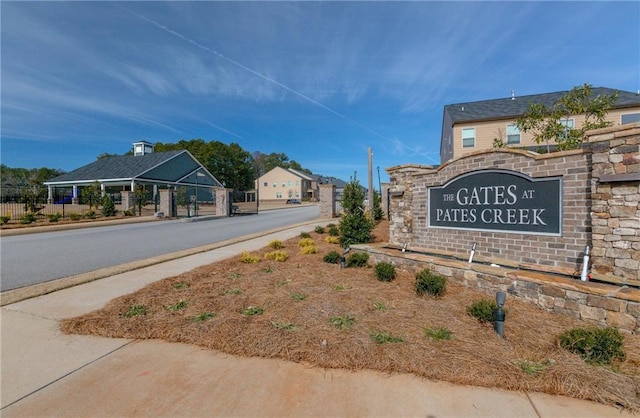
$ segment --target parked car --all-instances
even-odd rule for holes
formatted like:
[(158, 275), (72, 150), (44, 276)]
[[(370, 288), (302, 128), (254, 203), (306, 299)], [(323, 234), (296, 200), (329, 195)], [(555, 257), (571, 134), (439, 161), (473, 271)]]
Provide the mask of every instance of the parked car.
[(301, 201), (298, 199), (288, 199), (286, 202), (286, 204), (301, 204)]

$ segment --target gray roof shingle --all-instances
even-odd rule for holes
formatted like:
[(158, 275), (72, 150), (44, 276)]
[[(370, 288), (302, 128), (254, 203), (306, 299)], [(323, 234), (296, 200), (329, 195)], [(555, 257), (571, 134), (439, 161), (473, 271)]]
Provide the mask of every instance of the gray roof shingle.
[[(552, 108), (554, 102), (564, 96), (568, 91), (555, 92), (518, 97), (516, 96), (514, 100), (510, 97), (506, 98), (463, 103), (450, 104), (445, 106), (444, 111), (450, 116), (452, 123), (457, 123), (484, 120), (505, 119), (511, 119), (524, 114), (527, 110), (530, 103), (540, 103)], [(610, 95), (617, 92), (618, 96), (617, 100), (613, 108), (616, 109), (630, 107), (640, 106), (640, 94), (603, 87), (593, 87), (592, 92), (593, 96), (604, 95)]]
[(56, 177), (48, 181), (47, 183), (86, 181), (110, 179), (131, 179), (139, 176), (149, 170), (186, 151), (182, 150), (153, 153), (141, 156), (134, 156), (130, 155), (122, 156), (115, 156), (101, 159), (72, 171)]

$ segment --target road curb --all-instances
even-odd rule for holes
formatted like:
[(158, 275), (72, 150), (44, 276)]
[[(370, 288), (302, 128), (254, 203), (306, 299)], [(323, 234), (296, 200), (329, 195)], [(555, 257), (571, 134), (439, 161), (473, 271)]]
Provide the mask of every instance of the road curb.
[(213, 250), (268, 235), (302, 226), (332, 220), (319, 218), (315, 220), (247, 235), (202, 246), (132, 262), (66, 277), (38, 284), (10, 290), (0, 293), (0, 306), (4, 306), (51, 293), (64, 289), (126, 272), (143, 268), (169, 261)]

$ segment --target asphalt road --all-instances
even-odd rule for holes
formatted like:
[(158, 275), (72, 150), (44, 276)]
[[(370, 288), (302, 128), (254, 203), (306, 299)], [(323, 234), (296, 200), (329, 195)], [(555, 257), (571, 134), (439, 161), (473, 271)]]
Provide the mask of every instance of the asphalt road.
[(2, 237), (0, 241), (0, 291), (5, 291), (131, 262), (217, 242), (259, 232), (312, 220), (319, 218), (319, 206), (304, 206), (295, 208), (264, 211), (256, 215), (239, 216), (184, 223), (177, 220), (91, 228)]

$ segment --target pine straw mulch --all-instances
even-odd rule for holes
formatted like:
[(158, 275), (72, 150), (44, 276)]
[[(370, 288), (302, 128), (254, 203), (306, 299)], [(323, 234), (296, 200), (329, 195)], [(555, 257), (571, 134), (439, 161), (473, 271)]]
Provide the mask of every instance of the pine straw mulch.
[[(613, 368), (589, 366), (579, 357), (558, 347), (557, 338), (560, 333), (575, 326), (585, 326), (584, 322), (565, 316), (552, 314), (532, 305), (510, 298), (505, 306), (508, 310), (504, 340), (498, 337), (490, 324), (483, 324), (466, 314), (466, 307), (487, 295), (449, 282), (445, 296), (438, 299), (417, 296), (414, 290), (414, 274), (399, 270), (397, 279), (388, 283), (377, 281), (372, 268), (344, 268), (323, 262), (322, 257), (331, 250), (342, 252), (338, 245), (324, 242), (326, 235), (310, 232), (318, 248), (318, 254), (302, 255), (295, 238), (284, 242), (289, 259), (284, 262), (265, 260), (264, 255), (270, 248), (256, 252), (263, 260), (256, 264), (241, 264), (239, 256), (154, 283), (139, 291), (113, 300), (102, 309), (80, 317), (64, 320), (61, 325), (63, 332), (135, 339), (156, 339), (193, 344), (240, 356), (256, 356), (282, 359), (320, 367), (354, 370), (369, 369), (392, 373), (410, 373), (427, 378), (462, 384), (558, 394), (623, 407), (633, 411), (640, 411), (640, 336), (625, 336), (626, 359)], [(452, 332), (452, 340), (435, 340), (425, 337), (424, 329), (445, 327)], [(386, 332), (405, 341), (377, 344), (370, 336), (375, 332)], [(128, 318), (123, 315), (132, 305), (144, 305), (149, 309), (147, 314)], [(331, 318), (356, 318), (352, 328), (337, 329), (332, 323)], [(527, 374), (520, 365), (528, 362), (547, 366), (537, 374)], [(265, 309), (261, 315), (246, 316), (241, 313), (250, 306)], [(213, 312), (214, 317), (204, 321), (193, 321), (194, 316)], [(386, 240), (385, 224), (377, 230), (378, 240)], [(173, 310), (181, 301), (185, 308)]]

